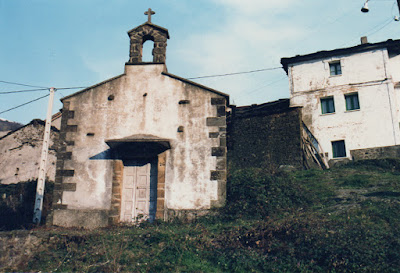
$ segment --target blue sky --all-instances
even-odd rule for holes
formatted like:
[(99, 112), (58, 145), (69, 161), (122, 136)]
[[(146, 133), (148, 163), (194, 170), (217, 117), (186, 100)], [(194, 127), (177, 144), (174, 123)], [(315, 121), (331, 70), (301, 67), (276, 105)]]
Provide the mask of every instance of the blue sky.
[[(400, 38), (400, 22), (393, 21), (393, 16), (398, 15), (396, 0), (369, 0), (370, 13), (363, 14), (359, 11), (365, 0), (303, 0), (150, 0), (146, 1), (124, 0), (0, 0), (0, 80), (37, 86), (62, 88), (69, 87), (89, 86), (122, 73), (129, 54), (129, 40), (127, 31), (145, 22), (148, 18), (143, 14), (150, 6), (156, 13), (152, 18), (153, 23), (168, 29), (170, 34), (167, 50), (167, 66), (169, 72), (185, 78), (280, 67), (280, 58), (357, 45), (361, 36), (368, 36), (370, 43)], [(262, 72), (195, 80), (200, 83), (229, 94), (232, 104), (241, 105), (260, 103), (289, 97), (288, 80), (282, 68)], [(44, 98), (23, 107), (1, 114), (0, 118), (26, 123), (35, 118), (45, 119), (48, 100)], [(0, 112), (47, 94), (48, 90), (24, 93), (0, 94)], [(57, 90), (53, 114), (61, 108), (60, 98), (80, 90)], [(0, 83), (0, 92), (29, 89), (33, 88)]]

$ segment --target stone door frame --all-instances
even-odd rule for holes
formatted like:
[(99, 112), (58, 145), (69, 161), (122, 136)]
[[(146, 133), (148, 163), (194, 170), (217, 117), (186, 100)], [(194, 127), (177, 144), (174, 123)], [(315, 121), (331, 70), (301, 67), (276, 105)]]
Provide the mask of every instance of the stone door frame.
[[(124, 167), (123, 160), (113, 160), (113, 172), (111, 192), (111, 208), (109, 214), (109, 224), (117, 224), (121, 222), (121, 210), (123, 177), (124, 177), (123, 173)], [(161, 220), (165, 220), (165, 174), (166, 156), (166, 152), (162, 152), (157, 157), (157, 195), (156, 210), (156, 214), (155, 218)]]

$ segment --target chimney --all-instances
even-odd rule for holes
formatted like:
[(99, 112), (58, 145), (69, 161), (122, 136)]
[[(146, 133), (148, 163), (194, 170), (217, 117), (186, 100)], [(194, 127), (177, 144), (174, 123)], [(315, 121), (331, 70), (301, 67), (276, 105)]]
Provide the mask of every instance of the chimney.
[(363, 36), (362, 38), (361, 36), (361, 44), (367, 44), (368, 43), (368, 39), (367, 36)]

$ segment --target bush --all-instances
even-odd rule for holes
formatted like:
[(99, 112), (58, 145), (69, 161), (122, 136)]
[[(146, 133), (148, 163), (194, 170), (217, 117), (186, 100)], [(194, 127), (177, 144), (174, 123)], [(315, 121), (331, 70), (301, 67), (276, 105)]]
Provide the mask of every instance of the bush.
[[(17, 184), (12, 184), (8, 185), (2, 184), (0, 186), (0, 230), (11, 230), (25, 228), (29, 228), (33, 226), (32, 222), (34, 205), (35, 201), (37, 181), (29, 181), (25, 182), (21, 182)], [(54, 183), (50, 182), (46, 182), (41, 223), (45, 223), (47, 214), (50, 210), (52, 201), (52, 194), (54, 186)]]
[(281, 174), (272, 176), (263, 169), (244, 169), (236, 171), (229, 175), (228, 179), (227, 196), (227, 204), (224, 211), (227, 216), (247, 218), (261, 217), (265, 217), (275, 213), (290, 209), (296, 209), (304, 207), (311, 203), (311, 195), (300, 183), (296, 183), (289, 175)]

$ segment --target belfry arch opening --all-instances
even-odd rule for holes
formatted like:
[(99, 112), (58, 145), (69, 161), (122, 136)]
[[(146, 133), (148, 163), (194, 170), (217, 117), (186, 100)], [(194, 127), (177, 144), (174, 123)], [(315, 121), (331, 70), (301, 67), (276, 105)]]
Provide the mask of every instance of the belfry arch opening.
[(145, 36), (144, 38), (143, 36), (142, 53), (142, 62), (153, 62), (154, 60), (153, 52), (154, 46), (154, 38), (150, 36)]
[(167, 39), (169, 39), (168, 30), (161, 27), (155, 25), (149, 22), (147, 22), (142, 25), (135, 28), (128, 32), (130, 39), (130, 51), (128, 64), (154, 63), (159, 64), (165, 64), (166, 56)]

